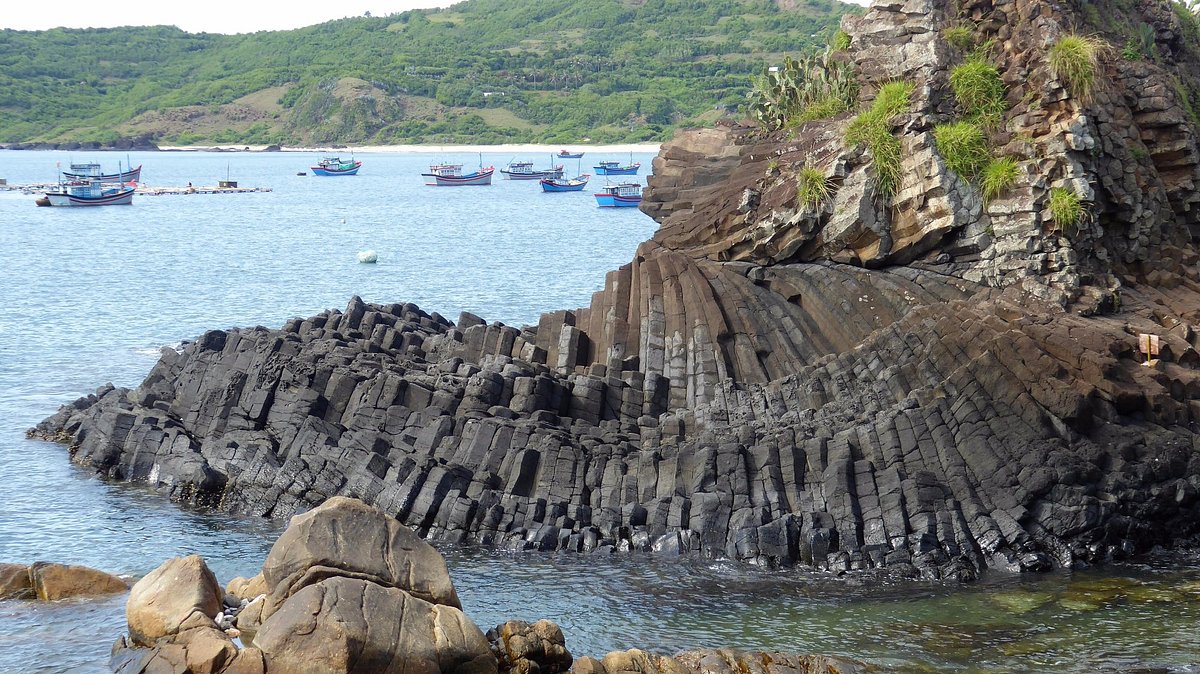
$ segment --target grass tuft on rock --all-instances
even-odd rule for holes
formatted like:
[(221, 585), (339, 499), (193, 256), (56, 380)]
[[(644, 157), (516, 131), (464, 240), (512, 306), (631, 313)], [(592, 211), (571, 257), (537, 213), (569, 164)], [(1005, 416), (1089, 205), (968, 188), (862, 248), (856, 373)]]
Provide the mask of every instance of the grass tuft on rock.
[(1020, 169), (1017, 161), (1009, 156), (990, 160), (983, 169), (980, 176), (980, 187), (985, 204), (996, 198), (1013, 186), (1020, 176)]
[(859, 114), (851, 123), (847, 130), (846, 143), (853, 146), (865, 145), (871, 156), (876, 171), (879, 191), (886, 197), (892, 196), (900, 182), (902, 151), (900, 140), (891, 132), (896, 117), (910, 109), (911, 96), (915, 88), (912, 83), (901, 81), (892, 81), (882, 85), (869, 109)]
[(1049, 65), (1055, 76), (1063, 80), (1071, 94), (1082, 102), (1087, 102), (1093, 93), (1100, 67), (1099, 57), (1105, 46), (1099, 39), (1087, 36), (1075, 35), (1068, 35), (1061, 38), (1049, 51)]
[(1065, 233), (1072, 232), (1081, 219), (1083, 214), (1083, 207), (1081, 197), (1070, 189), (1063, 187), (1055, 187), (1050, 190), (1048, 207), (1055, 224), (1059, 230)]
[(796, 173), (797, 189), (797, 200), (803, 208), (817, 208), (827, 200), (832, 194), (832, 188), (823, 170), (806, 165)]
[(969, 51), (974, 47), (975, 41), (975, 31), (966, 26), (959, 25), (947, 28), (942, 32), (944, 39), (952, 46), (960, 51), (965, 52)]
[(981, 57), (973, 57), (953, 68), (950, 74), (950, 83), (956, 98), (967, 119), (978, 122), (986, 128), (996, 128), (1000, 123), (1007, 107), (1006, 96), (1006, 87), (996, 66)]
[(833, 52), (843, 52), (848, 50), (851, 45), (851, 37), (846, 31), (838, 29), (833, 35), (829, 45)]
[(961, 121), (957, 122), (937, 125), (934, 129), (934, 135), (938, 150), (948, 168), (967, 180), (974, 178), (990, 162), (990, 151), (985, 132), (981, 126), (973, 122)]

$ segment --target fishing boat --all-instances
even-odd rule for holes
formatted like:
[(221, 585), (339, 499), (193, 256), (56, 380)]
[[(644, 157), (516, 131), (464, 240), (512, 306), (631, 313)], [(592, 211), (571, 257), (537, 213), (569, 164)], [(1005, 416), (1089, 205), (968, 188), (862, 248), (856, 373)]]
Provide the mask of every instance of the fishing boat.
[(616, 185), (609, 185), (594, 194), (599, 207), (636, 207), (640, 204), (642, 187), (639, 183), (623, 183)]
[(563, 192), (582, 191), (587, 184), (590, 178), (589, 174), (584, 174), (577, 177), (569, 179), (557, 178), (548, 178), (540, 180), (540, 186), (544, 192)]
[(500, 170), (508, 180), (540, 180), (550, 178), (562, 178), (563, 174), (563, 166), (559, 165), (543, 170), (534, 170), (532, 162), (524, 161), (514, 161), (509, 163), (507, 167)]
[(425, 184), (429, 186), (453, 186), (476, 185), (490, 185), (495, 168), (491, 166), (486, 167), (480, 166), (480, 170), (467, 174), (463, 173), (462, 164), (452, 164), (442, 163), (430, 165), (430, 172), (421, 174), (425, 179)]
[(579, 159), (585, 156), (583, 152), (576, 153), (572, 153), (565, 149), (562, 149), (557, 155), (558, 158), (565, 159)]
[(136, 188), (136, 184), (114, 186), (108, 185), (99, 180), (92, 179), (83, 182), (77, 181), (60, 184), (59, 191), (45, 193), (43, 202), (50, 206), (93, 206), (116, 205), (130, 205)]
[(641, 165), (640, 162), (632, 162), (626, 165), (622, 165), (616, 161), (601, 161), (594, 169), (598, 175), (637, 175)]
[(317, 165), (310, 168), (315, 176), (349, 176), (356, 175), (363, 162), (352, 159), (350, 160), (343, 160), (339, 157), (325, 157)]
[(139, 182), (141, 173), (142, 165), (127, 171), (120, 172), (113, 174), (103, 174), (101, 165), (97, 163), (72, 164), (69, 171), (63, 172), (63, 175), (71, 181), (86, 181), (97, 180), (110, 183), (118, 183)]

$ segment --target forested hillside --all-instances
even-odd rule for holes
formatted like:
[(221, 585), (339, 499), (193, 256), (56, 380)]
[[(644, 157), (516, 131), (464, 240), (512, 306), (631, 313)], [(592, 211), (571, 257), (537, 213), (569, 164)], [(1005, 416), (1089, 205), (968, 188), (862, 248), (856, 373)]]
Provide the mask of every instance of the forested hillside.
[(677, 125), (707, 122), (741, 105), (752, 73), (825, 42), (841, 15), (857, 8), (830, 0), (616, 0), (470, 0), (443, 10), (417, 10), (389, 16), (345, 19), (295, 30), (241, 35), (191, 34), (169, 27), (0, 32), (0, 142), (96, 140), (150, 133), (158, 143), (611, 142), (661, 140)]

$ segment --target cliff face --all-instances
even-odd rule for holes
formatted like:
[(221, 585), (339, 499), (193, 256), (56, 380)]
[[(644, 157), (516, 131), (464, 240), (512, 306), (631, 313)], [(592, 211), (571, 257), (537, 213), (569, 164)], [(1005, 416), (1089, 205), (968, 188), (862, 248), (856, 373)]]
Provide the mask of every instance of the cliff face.
[[(168, 351), (137, 390), (107, 389), (64, 408), (34, 432), (72, 444), (73, 459), (116, 479), (151, 481), (177, 497), (256, 515), (286, 516), (341, 493), (372, 502), (430, 536), (542, 549), (646, 548), (841, 569), (878, 567), (969, 577), (985, 566), (1038, 569), (1125, 555), (1200, 533), (1200, 382), (1194, 325), (1200, 322), (1200, 272), (1193, 234), (1200, 225), (1200, 156), (1188, 92), (1200, 92), (1200, 58), (1174, 12), (1155, 1), (1112, 8), (1115, 26), (1151, 26), (1156, 60), (1103, 52), (1098, 82), (1086, 102), (1047, 66), (1047, 50), (1082, 20), (1072, 7), (1032, 0), (944, 3), (916, 0), (878, 4), (845, 23), (866, 106), (884, 81), (914, 83), (910, 109), (894, 121), (903, 164), (893, 197), (882, 194), (873, 156), (845, 143), (849, 115), (774, 134), (731, 125), (684, 134), (662, 149), (642, 208), (663, 224), (630, 265), (611, 272), (588, 308), (555, 312), (520, 330), (465, 315), (455, 324), (408, 305), (351, 305), (274, 330), (211, 332), (179, 353)], [(991, 151), (1017, 160), (1016, 184), (985, 204), (978, 186), (947, 168), (933, 130), (960, 115), (946, 73), (966, 56), (944, 36), (952, 25), (970, 25), (1003, 77), (1008, 100)], [(823, 169), (833, 193), (816, 207), (800, 204), (796, 180), (801, 165)], [(1070, 228), (1053, 220), (1048, 202), (1055, 191), (1078, 195), (1085, 215)], [(1159, 337), (1161, 357), (1150, 367), (1137, 349), (1141, 333)]]

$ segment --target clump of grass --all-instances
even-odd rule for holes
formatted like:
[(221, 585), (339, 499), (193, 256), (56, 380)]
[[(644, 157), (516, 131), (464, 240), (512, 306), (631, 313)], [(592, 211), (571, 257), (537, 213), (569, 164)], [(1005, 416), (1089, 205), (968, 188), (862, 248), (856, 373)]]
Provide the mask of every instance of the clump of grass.
[(990, 151), (984, 130), (977, 124), (967, 121), (941, 124), (934, 127), (934, 135), (938, 150), (948, 168), (966, 179), (974, 178), (990, 161)]
[(942, 33), (945, 40), (952, 46), (960, 51), (964, 52), (968, 51), (974, 46), (975, 38), (975, 31), (966, 26), (960, 25), (945, 29)]
[(980, 175), (980, 186), (985, 205), (1015, 184), (1020, 175), (1019, 165), (1016, 160), (1010, 157), (1003, 157), (992, 160), (986, 164)]
[(840, 52), (847, 51), (851, 45), (851, 36), (843, 30), (839, 29), (833, 34), (829, 45), (833, 52)]
[(994, 128), (998, 126), (1007, 107), (1006, 96), (1006, 87), (996, 66), (980, 57), (973, 57), (950, 70), (950, 83), (959, 104), (968, 119), (978, 122), (987, 128)]
[(859, 114), (851, 123), (846, 134), (847, 143), (854, 146), (865, 145), (871, 156), (876, 172), (880, 193), (888, 197), (892, 196), (900, 181), (902, 150), (900, 140), (892, 134), (892, 126), (896, 117), (909, 110), (911, 103), (910, 99), (915, 87), (910, 82), (894, 81), (883, 84), (869, 109)]
[(1049, 51), (1049, 64), (1055, 76), (1065, 81), (1069, 90), (1073, 96), (1084, 102), (1089, 100), (1094, 89), (1099, 69), (1099, 58), (1105, 44), (1093, 37), (1077, 35), (1068, 35), (1061, 38)]
[(824, 172), (818, 168), (806, 165), (796, 173), (797, 189), (797, 199), (801, 206), (807, 208), (817, 208), (832, 195), (832, 189)]
[(1050, 190), (1048, 206), (1053, 220), (1060, 231), (1067, 233), (1072, 232), (1083, 216), (1083, 206), (1080, 196), (1068, 188), (1062, 187), (1055, 187)]

